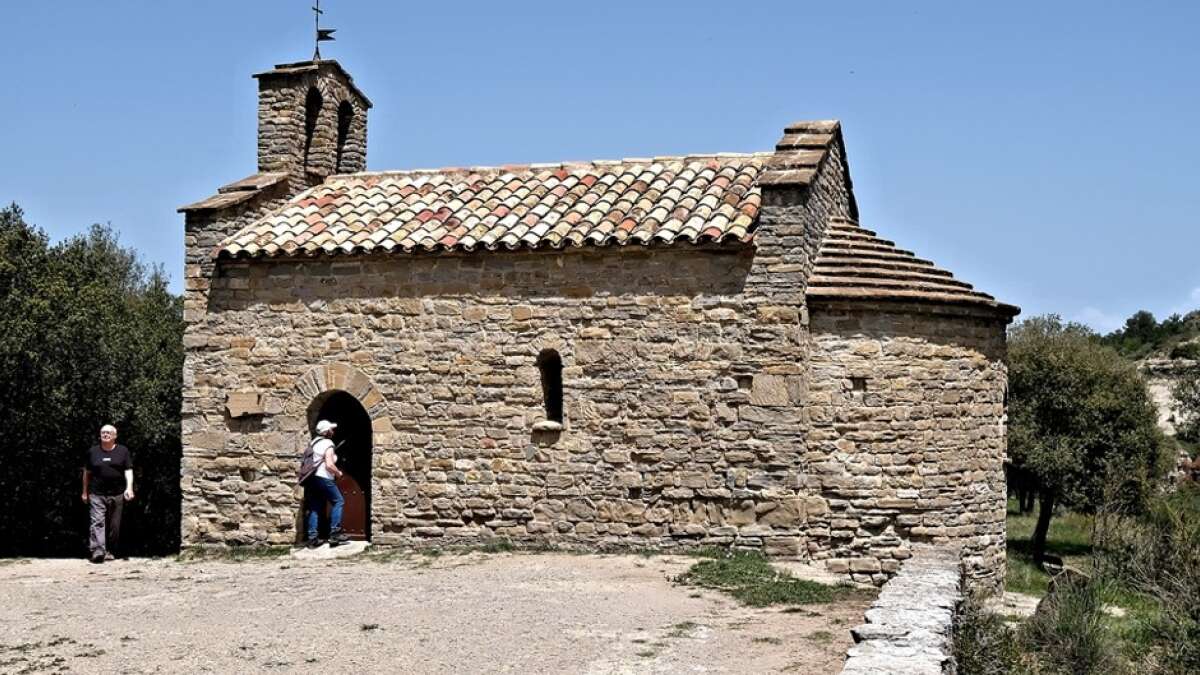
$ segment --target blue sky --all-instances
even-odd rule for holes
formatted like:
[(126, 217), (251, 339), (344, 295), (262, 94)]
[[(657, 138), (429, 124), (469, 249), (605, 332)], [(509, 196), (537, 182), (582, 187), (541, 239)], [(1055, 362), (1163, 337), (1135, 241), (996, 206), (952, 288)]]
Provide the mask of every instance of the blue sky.
[[(371, 99), (369, 165), (372, 170), (770, 149), (790, 120), (841, 118), (863, 224), (1032, 315), (1053, 311), (1109, 331), (1139, 308), (1160, 316), (1200, 307), (1200, 38), (1200, 3), (1188, 2), (671, 2), (476, 2), (432, 3), (325, 0), (326, 24), (339, 32), (323, 53), (342, 62)], [(310, 0), (46, 2), (4, 3), (0, 55), (7, 65), (0, 115), (0, 200), (20, 203), (29, 219), (58, 239), (107, 221), (149, 261), (164, 264), (178, 291), (182, 264), (182, 218), (174, 209), (255, 170), (255, 82), (249, 76), (276, 63), (311, 57)]]

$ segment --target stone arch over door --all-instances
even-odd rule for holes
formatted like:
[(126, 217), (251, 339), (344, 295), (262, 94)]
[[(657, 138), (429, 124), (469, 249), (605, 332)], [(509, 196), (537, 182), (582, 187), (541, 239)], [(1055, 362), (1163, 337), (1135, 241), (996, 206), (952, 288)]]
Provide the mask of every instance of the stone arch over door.
[[(352, 367), (341, 363), (313, 368), (298, 380), (290, 412), (300, 418), (298, 427), (305, 429), (306, 442), (313, 433), (318, 419), (328, 419), (339, 425), (333, 440), (341, 445), (339, 452), (339, 466), (345, 475), (336, 482), (345, 499), (344, 529), (351, 538), (368, 540), (372, 536), (372, 490), (377, 459), (377, 436), (391, 427), (384, 415), (386, 407), (384, 399), (369, 377)], [(327, 524), (322, 517), (321, 535), (325, 537)]]
[(312, 368), (297, 380), (296, 388), (301, 398), (294, 410), (304, 411), (313, 400), (323, 393), (335, 390), (344, 391), (353, 396), (360, 402), (379, 432), (379, 426), (386, 426), (386, 401), (371, 379), (359, 370), (349, 365), (336, 363)]

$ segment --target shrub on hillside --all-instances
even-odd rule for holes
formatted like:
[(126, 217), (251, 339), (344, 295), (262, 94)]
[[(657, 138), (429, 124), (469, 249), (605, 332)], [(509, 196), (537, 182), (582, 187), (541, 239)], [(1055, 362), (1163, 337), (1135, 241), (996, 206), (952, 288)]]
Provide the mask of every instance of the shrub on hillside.
[(1179, 359), (1200, 360), (1200, 342), (1192, 341), (1176, 344), (1170, 352), (1169, 357), (1172, 359)]
[(1184, 441), (1195, 442), (1200, 442), (1200, 367), (1186, 369), (1172, 387), (1171, 393), (1178, 405), (1179, 413), (1179, 419), (1176, 425), (1177, 437)]

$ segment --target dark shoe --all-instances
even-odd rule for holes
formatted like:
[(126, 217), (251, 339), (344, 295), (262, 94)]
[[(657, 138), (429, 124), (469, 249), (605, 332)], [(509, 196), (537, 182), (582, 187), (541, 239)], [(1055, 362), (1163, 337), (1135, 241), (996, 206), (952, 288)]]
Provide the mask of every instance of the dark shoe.
[(105, 556), (101, 553), (91, 555), (89, 559), (91, 563), (98, 564), (102, 564), (105, 560)]
[(106, 552), (103, 557), (105, 562), (106, 561), (112, 561), (115, 559), (114, 555), (110, 552)]
[(324, 543), (318, 538), (312, 538), (307, 540), (305, 544), (306, 548), (310, 549), (314, 549), (319, 547)]
[(339, 544), (343, 544), (350, 541), (349, 537), (342, 531), (334, 532), (330, 537), (330, 541), (331, 543), (335, 541)]

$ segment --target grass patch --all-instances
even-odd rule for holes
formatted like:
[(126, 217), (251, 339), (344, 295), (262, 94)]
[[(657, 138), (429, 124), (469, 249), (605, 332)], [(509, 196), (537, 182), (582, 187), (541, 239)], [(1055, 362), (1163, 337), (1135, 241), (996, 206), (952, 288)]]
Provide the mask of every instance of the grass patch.
[(667, 635), (670, 638), (688, 638), (694, 630), (700, 627), (700, 624), (690, 621), (686, 621), (675, 624)]
[[(1015, 500), (1010, 500), (1007, 521), (1007, 553), (1006, 590), (1041, 597), (1046, 594), (1050, 577), (1034, 563), (1032, 535), (1036, 526), (1037, 516), (1036, 509), (1028, 514), (1019, 514)], [(1046, 543), (1047, 552), (1062, 558), (1066, 564), (1087, 571), (1091, 569), (1093, 519), (1090, 515), (1068, 512), (1056, 514), (1051, 520)]]
[[(1051, 577), (1033, 562), (1032, 549), (1032, 536), (1036, 521), (1036, 511), (1023, 515), (1017, 513), (1015, 500), (1010, 500), (1007, 521), (1007, 559), (1006, 590), (1041, 597), (1046, 595)], [(1067, 512), (1058, 514), (1052, 519), (1047, 537), (1047, 552), (1062, 557), (1066, 564), (1089, 573), (1093, 569), (1092, 556), (1095, 552), (1092, 542), (1094, 520), (1091, 515)], [(1113, 584), (1106, 584), (1103, 589), (1104, 602), (1125, 609), (1129, 614), (1119, 621), (1147, 618), (1157, 612), (1158, 602), (1129, 589)]]
[(730, 549), (714, 546), (704, 546), (686, 550), (686, 556), (709, 559), (720, 559), (730, 555)]
[(210, 561), (225, 562), (240, 562), (279, 558), (289, 555), (292, 549), (287, 546), (250, 546), (238, 547), (216, 546), (193, 546), (182, 550), (176, 557), (177, 562), (206, 562)]
[(517, 548), (510, 539), (496, 538), (488, 541), (478, 548), (478, 552), (493, 554), (514, 552)]
[(1005, 584), (1005, 590), (1040, 597), (1044, 596), (1048, 590), (1049, 576), (1043, 571), (1030, 559), (1017, 556), (1010, 552), (1007, 558), (1007, 566)]
[(781, 645), (783, 641), (779, 638), (775, 637), (771, 637), (761, 637), (753, 638), (752, 641), (754, 643), (776, 645)]
[(369, 631), (373, 631), (380, 630), (380, 625), (376, 623), (364, 623), (360, 625), (360, 630), (365, 632)]
[(371, 547), (361, 556), (354, 556), (336, 559), (337, 560), (348, 563), (354, 563), (360, 560), (365, 560), (377, 563), (390, 563), (400, 561), (409, 561), (412, 557), (412, 551), (399, 548), (379, 548)]
[(794, 578), (789, 573), (773, 568), (761, 554), (756, 552), (735, 552), (718, 559), (709, 559), (696, 563), (686, 572), (674, 579), (679, 583), (724, 591), (748, 606), (760, 607), (778, 604), (790, 605), (823, 604), (861, 593), (847, 587), (836, 587)]
[(1160, 627), (1163, 610), (1162, 602), (1154, 598), (1119, 586), (1114, 583), (1106, 585), (1101, 592), (1102, 601), (1107, 605), (1119, 607), (1125, 611), (1125, 616), (1105, 616), (1104, 620), (1112, 636), (1116, 638), (1122, 655), (1131, 663), (1143, 662), (1150, 654), (1156, 642), (1162, 637)]
[(831, 632), (823, 630), (819, 630), (805, 636), (805, 639), (821, 644), (827, 644), (832, 642), (834, 638), (833, 634)]

